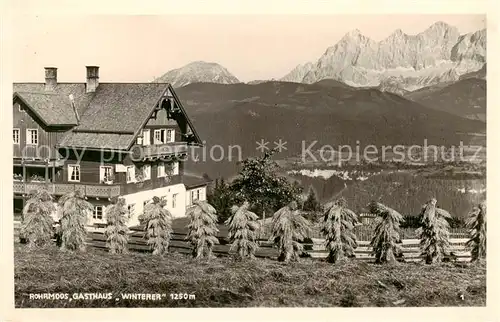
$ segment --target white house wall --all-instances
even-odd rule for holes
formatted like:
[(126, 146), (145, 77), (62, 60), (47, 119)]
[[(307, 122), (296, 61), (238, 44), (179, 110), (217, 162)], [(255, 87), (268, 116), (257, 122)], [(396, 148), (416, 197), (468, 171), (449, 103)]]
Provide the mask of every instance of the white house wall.
[[(144, 201), (151, 201), (154, 196), (166, 198), (167, 202), (166, 208), (171, 212), (174, 218), (186, 216), (186, 189), (183, 183), (150, 190), (142, 191), (122, 196), (124, 198), (127, 205), (135, 204), (134, 210), (127, 225), (132, 226), (139, 224), (138, 217), (143, 211), (144, 207)], [(177, 193), (176, 206), (174, 209), (172, 206), (173, 195)]]
[[(206, 200), (206, 187), (199, 187), (187, 190), (184, 184), (177, 184), (151, 190), (142, 191), (122, 196), (125, 200), (127, 206), (134, 204), (133, 214), (132, 212), (127, 226), (134, 226), (139, 224), (138, 217), (144, 211), (144, 201), (150, 202), (154, 196), (166, 199), (167, 203), (166, 207), (172, 214), (173, 218), (177, 218), (186, 216), (186, 210), (191, 205), (190, 192), (200, 190), (200, 200)], [(107, 202), (97, 202), (94, 200), (88, 200), (95, 205), (103, 205), (103, 220), (94, 220), (92, 217), (92, 212), (89, 213), (87, 225), (91, 225), (94, 223), (104, 223), (107, 208), (110, 204)], [(61, 209), (57, 202), (54, 202), (54, 206), (56, 207), (56, 211), (51, 214), (52, 218), (56, 221), (60, 221)], [(177, 193), (176, 204), (176, 208), (173, 207), (173, 195)]]

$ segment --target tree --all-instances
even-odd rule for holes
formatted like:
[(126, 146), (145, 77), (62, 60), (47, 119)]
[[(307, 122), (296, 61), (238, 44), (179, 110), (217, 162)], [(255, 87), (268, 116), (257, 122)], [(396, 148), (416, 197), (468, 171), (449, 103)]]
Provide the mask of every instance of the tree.
[(370, 244), (373, 250), (372, 251), (375, 256), (376, 263), (382, 264), (383, 263), (393, 263), (396, 261), (396, 257), (401, 256), (402, 253), (400, 245), (401, 241), (399, 232), (400, 228), (400, 224), (403, 220), (403, 216), (398, 212), (378, 202), (372, 201), (368, 207), (371, 213), (381, 217), (380, 221), (375, 228), (374, 236), (372, 239)]
[(306, 211), (317, 212), (321, 211), (321, 205), (317, 198), (315, 191), (312, 187), (310, 187), (308, 195), (303, 205), (303, 210)]
[(272, 227), (270, 240), (278, 246), (279, 256), (277, 260), (287, 262), (291, 260), (298, 260), (299, 256), (303, 251), (303, 247), (300, 242), (310, 236), (310, 222), (305, 219), (301, 214), (296, 202), (292, 201), (290, 204), (278, 210), (272, 217)]
[(54, 234), (54, 230), (53, 228), (54, 220), (50, 215), (56, 211), (56, 207), (54, 206), (53, 199), (49, 192), (45, 190), (35, 190), (30, 193), (27, 201), (23, 209), (23, 220), (20, 229), (20, 236), (27, 240), (29, 247), (37, 247), (44, 246), (50, 242)]
[(442, 260), (445, 254), (449, 252), (450, 245), (449, 242), (449, 225), (446, 218), (451, 218), (451, 215), (446, 211), (436, 206), (437, 202), (436, 198), (433, 198), (423, 205), (420, 215), (420, 221), (421, 225), (416, 232), (420, 239), (420, 248), (427, 264), (435, 263)]
[(232, 216), (225, 222), (229, 227), (229, 232), (228, 236), (232, 243), (231, 250), (236, 250), (237, 254), (240, 259), (250, 258), (254, 258), (254, 255), (258, 247), (257, 240), (257, 236), (259, 225), (257, 221), (258, 217), (255, 213), (249, 211), (249, 203), (245, 201), (241, 207), (235, 206), (232, 209)]
[(205, 201), (196, 200), (193, 202), (194, 207), (189, 210), (187, 214), (190, 221), (188, 225), (188, 233), (187, 238), (193, 246), (193, 257), (198, 258), (206, 257), (209, 258), (213, 257), (212, 252), (213, 246), (219, 243), (218, 239), (216, 235), (219, 231), (217, 227), (217, 217), (215, 208)]
[(347, 257), (355, 257), (354, 250), (357, 246), (356, 236), (354, 232), (354, 228), (358, 221), (357, 215), (351, 210), (347, 208), (347, 203), (345, 199), (341, 198), (341, 199), (328, 203), (325, 207), (323, 225), (321, 231), (325, 237), (326, 241), (326, 248), (329, 252), (327, 259), (330, 263), (335, 263)]
[(162, 255), (168, 252), (168, 249), (172, 231), (172, 215), (168, 210), (164, 208), (166, 205), (166, 201), (156, 196), (152, 198), (152, 202), (145, 205), (141, 220), (144, 224), (144, 236), (148, 244), (152, 250), (153, 255)]
[(231, 206), (236, 203), (236, 198), (234, 192), (230, 188), (228, 184), (222, 178), (215, 181), (215, 186), (213, 190), (208, 194), (207, 199), (208, 203), (212, 205), (216, 209), (218, 216), (219, 223), (223, 223), (232, 215), (231, 210)]
[(60, 220), (61, 238), (61, 248), (64, 250), (73, 250), (85, 251), (86, 233), (85, 226), (87, 223), (89, 217), (93, 210), (93, 205), (84, 199), (80, 191), (75, 191), (62, 196), (59, 201), (59, 205), (62, 211), (62, 216)]
[(107, 208), (106, 213), (107, 226), (105, 231), (105, 235), (107, 239), (106, 243), (110, 253), (126, 253), (127, 251), (128, 235), (129, 231), (127, 225), (126, 225), (128, 213), (124, 198), (114, 198), (111, 199), (112, 205)]
[(299, 185), (290, 183), (287, 178), (278, 175), (280, 168), (277, 163), (272, 160), (273, 151), (268, 151), (262, 157), (245, 159), (242, 163), (242, 168), (238, 175), (231, 185), (231, 189), (235, 193), (238, 200), (246, 200), (251, 204), (256, 212), (262, 214), (262, 218), (265, 219), (266, 211), (274, 211), (288, 204), (292, 201), (297, 201), (302, 191)]
[(486, 205), (483, 203), (481, 203), (471, 211), (466, 223), (468, 229), (469, 229), (471, 237), (470, 238), (466, 245), (471, 251), (472, 261), (477, 261), (486, 259)]
[(318, 222), (320, 213), (322, 211), (322, 207), (320, 203), (317, 198), (315, 191), (312, 187), (310, 187), (309, 192), (305, 200), (302, 205), (302, 211), (303, 209), (306, 213), (307, 211), (306, 219), (307, 219), (313, 222)]

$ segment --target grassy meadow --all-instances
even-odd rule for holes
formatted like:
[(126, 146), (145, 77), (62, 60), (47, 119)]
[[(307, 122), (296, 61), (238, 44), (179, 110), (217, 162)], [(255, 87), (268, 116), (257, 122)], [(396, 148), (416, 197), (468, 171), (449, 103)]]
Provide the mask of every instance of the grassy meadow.
[[(195, 260), (188, 256), (172, 253), (162, 257), (149, 254), (133, 253), (122, 255), (114, 255), (92, 248), (83, 253), (62, 252), (52, 245), (40, 250), (32, 250), (18, 243), (15, 247), (15, 306), (24, 308), (42, 307), (281, 307), (285, 306), (320, 307), (374, 307), (391, 306), (414, 307), (437, 306), (486, 306), (486, 266), (466, 263), (442, 263), (431, 266), (418, 263), (408, 263), (385, 266), (359, 261), (349, 261), (335, 265), (316, 260), (304, 259), (297, 263), (282, 264), (273, 260), (257, 260), (242, 262), (229, 258), (217, 258), (209, 260)], [(112, 300), (37, 300), (28, 298), (30, 293), (67, 293), (70, 299), (75, 293), (113, 292)], [(120, 293), (143, 293), (166, 294), (158, 300), (123, 300)], [(172, 299), (170, 294), (183, 294), (183, 299)]]

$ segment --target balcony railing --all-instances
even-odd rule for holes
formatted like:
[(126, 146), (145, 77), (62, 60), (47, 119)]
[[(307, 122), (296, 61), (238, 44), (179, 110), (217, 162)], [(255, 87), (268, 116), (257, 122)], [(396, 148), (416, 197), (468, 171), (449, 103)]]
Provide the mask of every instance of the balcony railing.
[(184, 142), (177, 143), (170, 143), (158, 145), (146, 145), (148, 146), (136, 145), (131, 148), (132, 153), (132, 157), (134, 160), (156, 158), (169, 157), (174, 156), (178, 156), (183, 155), (187, 153), (187, 144)]
[(56, 183), (34, 182), (23, 182), (13, 181), (13, 192), (20, 194), (28, 194), (30, 191), (40, 189), (47, 189), (51, 194), (58, 195), (63, 195), (70, 192), (79, 191), (85, 196), (92, 197), (110, 198), (120, 195), (120, 185), (94, 185), (75, 183)]

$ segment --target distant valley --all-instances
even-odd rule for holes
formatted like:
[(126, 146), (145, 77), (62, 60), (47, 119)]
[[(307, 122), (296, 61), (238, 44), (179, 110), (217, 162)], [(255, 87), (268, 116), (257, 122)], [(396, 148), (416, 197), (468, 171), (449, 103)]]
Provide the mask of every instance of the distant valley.
[[(178, 89), (178, 93), (182, 100), (199, 133), (207, 143), (206, 148), (209, 152), (212, 146), (219, 145), (227, 149), (231, 144), (240, 146), (244, 158), (258, 154), (256, 142), (262, 139), (270, 142), (270, 146), (280, 139), (287, 142), (287, 149), (278, 154), (276, 158), (287, 158), (301, 156), (303, 140), (307, 146), (316, 141), (314, 148), (318, 149), (323, 145), (331, 145), (335, 147), (342, 145), (359, 146), (374, 145), (380, 147), (384, 145), (423, 145), (425, 139), (430, 144), (450, 146), (473, 140), (468, 133), (485, 133), (485, 122), (469, 119), (427, 106), (400, 96), (375, 89), (359, 89), (334, 81), (325, 81), (314, 84), (303, 84), (284, 82), (267, 82), (254, 85), (240, 84), (227, 85), (199, 83), (186, 86)], [(227, 176), (236, 172), (238, 165), (234, 162), (208, 162), (192, 165), (200, 172), (211, 173), (215, 176)]]

